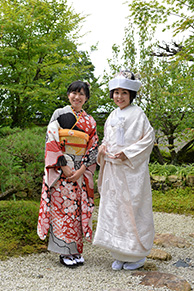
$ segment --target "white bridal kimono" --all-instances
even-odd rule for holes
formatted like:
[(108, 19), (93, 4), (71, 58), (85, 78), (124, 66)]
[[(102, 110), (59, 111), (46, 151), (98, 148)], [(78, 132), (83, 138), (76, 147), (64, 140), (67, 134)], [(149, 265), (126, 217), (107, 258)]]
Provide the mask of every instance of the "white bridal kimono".
[(152, 206), (152, 197), (149, 172), (148, 166), (150, 154), (152, 150), (155, 134), (145, 114), (140, 107), (134, 105), (130, 105), (122, 110), (119, 107), (110, 114), (105, 124), (104, 133), (104, 138), (102, 144), (106, 145), (107, 152), (113, 154), (123, 151), (128, 159), (124, 161), (117, 159), (111, 159), (108, 155), (102, 156), (98, 162), (100, 165), (100, 170), (98, 184), (100, 195), (100, 201), (98, 222), (93, 244), (110, 250), (114, 258), (121, 261), (130, 262), (135, 262), (145, 257), (149, 254), (153, 244), (154, 236), (154, 228)]

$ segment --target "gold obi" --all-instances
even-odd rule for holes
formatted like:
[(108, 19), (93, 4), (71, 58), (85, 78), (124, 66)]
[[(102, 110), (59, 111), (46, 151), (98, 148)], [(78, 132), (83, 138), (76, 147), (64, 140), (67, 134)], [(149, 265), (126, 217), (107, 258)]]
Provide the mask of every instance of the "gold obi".
[(84, 155), (86, 151), (87, 144), (89, 140), (89, 136), (88, 134), (77, 130), (67, 129), (59, 129), (59, 140), (63, 151), (68, 154), (79, 155)]

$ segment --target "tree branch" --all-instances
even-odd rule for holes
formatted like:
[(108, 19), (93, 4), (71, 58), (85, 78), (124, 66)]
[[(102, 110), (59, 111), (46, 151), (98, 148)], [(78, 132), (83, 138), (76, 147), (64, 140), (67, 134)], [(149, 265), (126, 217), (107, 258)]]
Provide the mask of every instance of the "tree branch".
[(179, 152), (177, 154), (178, 158), (179, 157), (186, 152), (191, 148), (193, 147), (194, 143), (194, 139), (192, 139), (192, 140), (187, 143), (187, 144), (183, 146)]
[(182, 1), (178, 0), (176, 0), (177, 2), (189, 8), (190, 10), (191, 8), (191, 6), (187, 4)]
[(0, 193), (0, 200), (5, 197), (8, 196), (9, 196), (15, 192), (16, 190), (16, 188), (14, 187), (12, 188), (7, 190), (7, 191)]
[[(174, 47), (170, 47), (170, 45), (166, 43), (164, 43), (164, 46), (160, 45), (158, 45), (158, 48), (164, 51), (161, 52), (156, 52), (152, 51), (150, 55), (152, 56), (161, 57), (169, 57), (174, 56), (179, 53), (183, 51), (184, 51), (184, 46), (181, 45), (176, 43), (177, 42), (173, 42), (172, 45), (174, 45)], [(188, 61), (194, 62), (194, 57), (191, 55), (188, 56)]]

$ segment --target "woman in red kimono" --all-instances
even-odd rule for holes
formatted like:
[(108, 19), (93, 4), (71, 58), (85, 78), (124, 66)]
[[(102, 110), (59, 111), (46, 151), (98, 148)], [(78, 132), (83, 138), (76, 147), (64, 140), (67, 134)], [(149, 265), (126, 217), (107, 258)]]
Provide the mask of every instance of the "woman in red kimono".
[(93, 199), (93, 176), (96, 165), (96, 161), (98, 141), (96, 130), (96, 123), (92, 116), (88, 115), (82, 108), (84, 104), (90, 97), (89, 87), (87, 83), (80, 81), (75, 81), (68, 87), (67, 94), (71, 105), (56, 110), (53, 114), (47, 129), (47, 135), (45, 157), (45, 168), (37, 231), (39, 238), (43, 240), (47, 237), (48, 230), (50, 230), (48, 248), (49, 250), (60, 254), (60, 262), (64, 265), (70, 267), (74, 267), (84, 263), (84, 259), (81, 255), (83, 251), (83, 236), (90, 242), (92, 238), (92, 214), (94, 206)]

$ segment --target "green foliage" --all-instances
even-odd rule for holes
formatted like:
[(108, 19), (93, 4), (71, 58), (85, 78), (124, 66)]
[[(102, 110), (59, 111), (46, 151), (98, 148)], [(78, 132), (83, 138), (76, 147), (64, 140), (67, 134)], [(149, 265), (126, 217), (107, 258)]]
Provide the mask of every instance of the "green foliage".
[(1, 106), (0, 110), (1, 114), (0, 120), (2, 124), (7, 125), (23, 127), (23, 128), (32, 123), (41, 124), (47, 124), (53, 111), (57, 108), (65, 105), (68, 101), (66, 94), (67, 86), (73, 81), (79, 79), (91, 82), (97, 82), (93, 75), (94, 67), (87, 52), (78, 51), (77, 47), (79, 35), (79, 25), (85, 19), (73, 11), (71, 7), (68, 7), (66, 0), (53, 0), (49, 1), (45, 0), (18, 0), (14, 1), (8, 0), (0, 2), (0, 11), (1, 15), (0, 22), (1, 31), (0, 44), (0, 57), (1, 61), (0, 74), (0, 100)]
[(172, 163), (177, 163), (181, 149), (185, 148), (185, 153), (189, 148), (183, 147), (187, 144), (191, 146), (193, 145), (194, 137), (192, 111), (191, 109), (194, 105), (189, 83), (191, 82), (191, 73), (189, 67), (186, 67), (186, 64), (178, 64), (171, 62), (170, 66), (166, 61), (160, 62), (160, 68), (155, 69), (151, 80), (149, 84), (147, 83), (146, 76), (144, 80), (146, 85), (144, 86), (151, 86), (148, 97), (144, 97), (148, 102), (145, 109), (149, 119), (155, 129), (157, 142), (160, 147), (166, 147), (170, 154)]
[(0, 201), (0, 227), (1, 231), (0, 238), (0, 259), (5, 259), (10, 256), (15, 256), (27, 254), (36, 252), (45, 251), (47, 244), (47, 238), (45, 241), (41, 241), (38, 236), (36, 231), (37, 227), (39, 207), (39, 203), (31, 201)]
[(178, 176), (182, 178), (187, 177), (190, 175), (194, 175), (194, 164), (185, 165), (177, 166), (170, 164), (166, 164), (162, 165), (156, 162), (154, 163), (149, 163), (149, 171), (151, 176), (155, 175), (169, 177), (167, 176), (174, 175)]
[(0, 138), (2, 138), (14, 133), (21, 132), (22, 132), (22, 129), (18, 128), (15, 127), (14, 129), (9, 127), (10, 126), (5, 126), (7, 127), (0, 127)]
[[(125, 30), (125, 36), (123, 41), (122, 48), (115, 44), (112, 49), (113, 54), (112, 59), (108, 59), (111, 75), (107, 73), (104, 74), (105, 83), (122, 67), (128, 68), (135, 73), (139, 70), (143, 84), (134, 103), (142, 107), (155, 130), (156, 136), (156, 140), (154, 150), (154, 157), (162, 164), (168, 161), (169, 163), (176, 164), (180, 163), (194, 145), (194, 129), (193, 117), (194, 101), (193, 97), (194, 93), (193, 81), (194, 77), (193, 40), (193, 28), (194, 18), (190, 16), (194, 13), (194, 8), (190, 1), (169, 1), (165, 0), (152, 2), (144, 0), (134, 0), (129, 2), (129, 23)], [(167, 41), (165, 36), (168, 32), (172, 36), (180, 34), (180, 40), (184, 32), (184, 41), (172, 42), (172, 48)], [(158, 35), (164, 36), (163, 43), (157, 41)], [(161, 25), (166, 29), (165, 34), (160, 33), (161, 29)], [(172, 17), (176, 15), (175, 22)]]
[[(164, 163), (162, 163), (162, 165), (165, 164), (170, 164), (171, 159), (170, 154), (170, 153), (164, 150), (160, 150), (161, 156), (162, 154), (162, 159)], [(155, 150), (153, 150), (150, 157), (150, 161), (151, 163), (155, 163), (155, 162), (159, 163), (158, 158), (154, 151)], [(184, 160), (182, 162), (184, 165)]]
[(1, 192), (6, 192), (15, 189), (9, 193), (15, 193), (16, 197), (25, 197), (33, 199), (40, 197), (41, 189), (42, 179), (44, 168), (44, 154), (45, 140), (46, 128), (36, 128), (21, 130), (16, 130), (15, 134), (13, 129), (12, 134), (0, 138), (0, 169), (1, 175), (0, 180)]
[(104, 113), (103, 107), (107, 105), (106, 104), (105, 98), (102, 97), (103, 93), (103, 92), (96, 80), (93, 80), (92, 84), (91, 82), (90, 93), (91, 97), (90, 98), (84, 105), (83, 107), (89, 115), (90, 114), (94, 118), (97, 124), (97, 133), (100, 140), (103, 138), (103, 133), (105, 120), (108, 115), (109, 114), (105, 111)]

